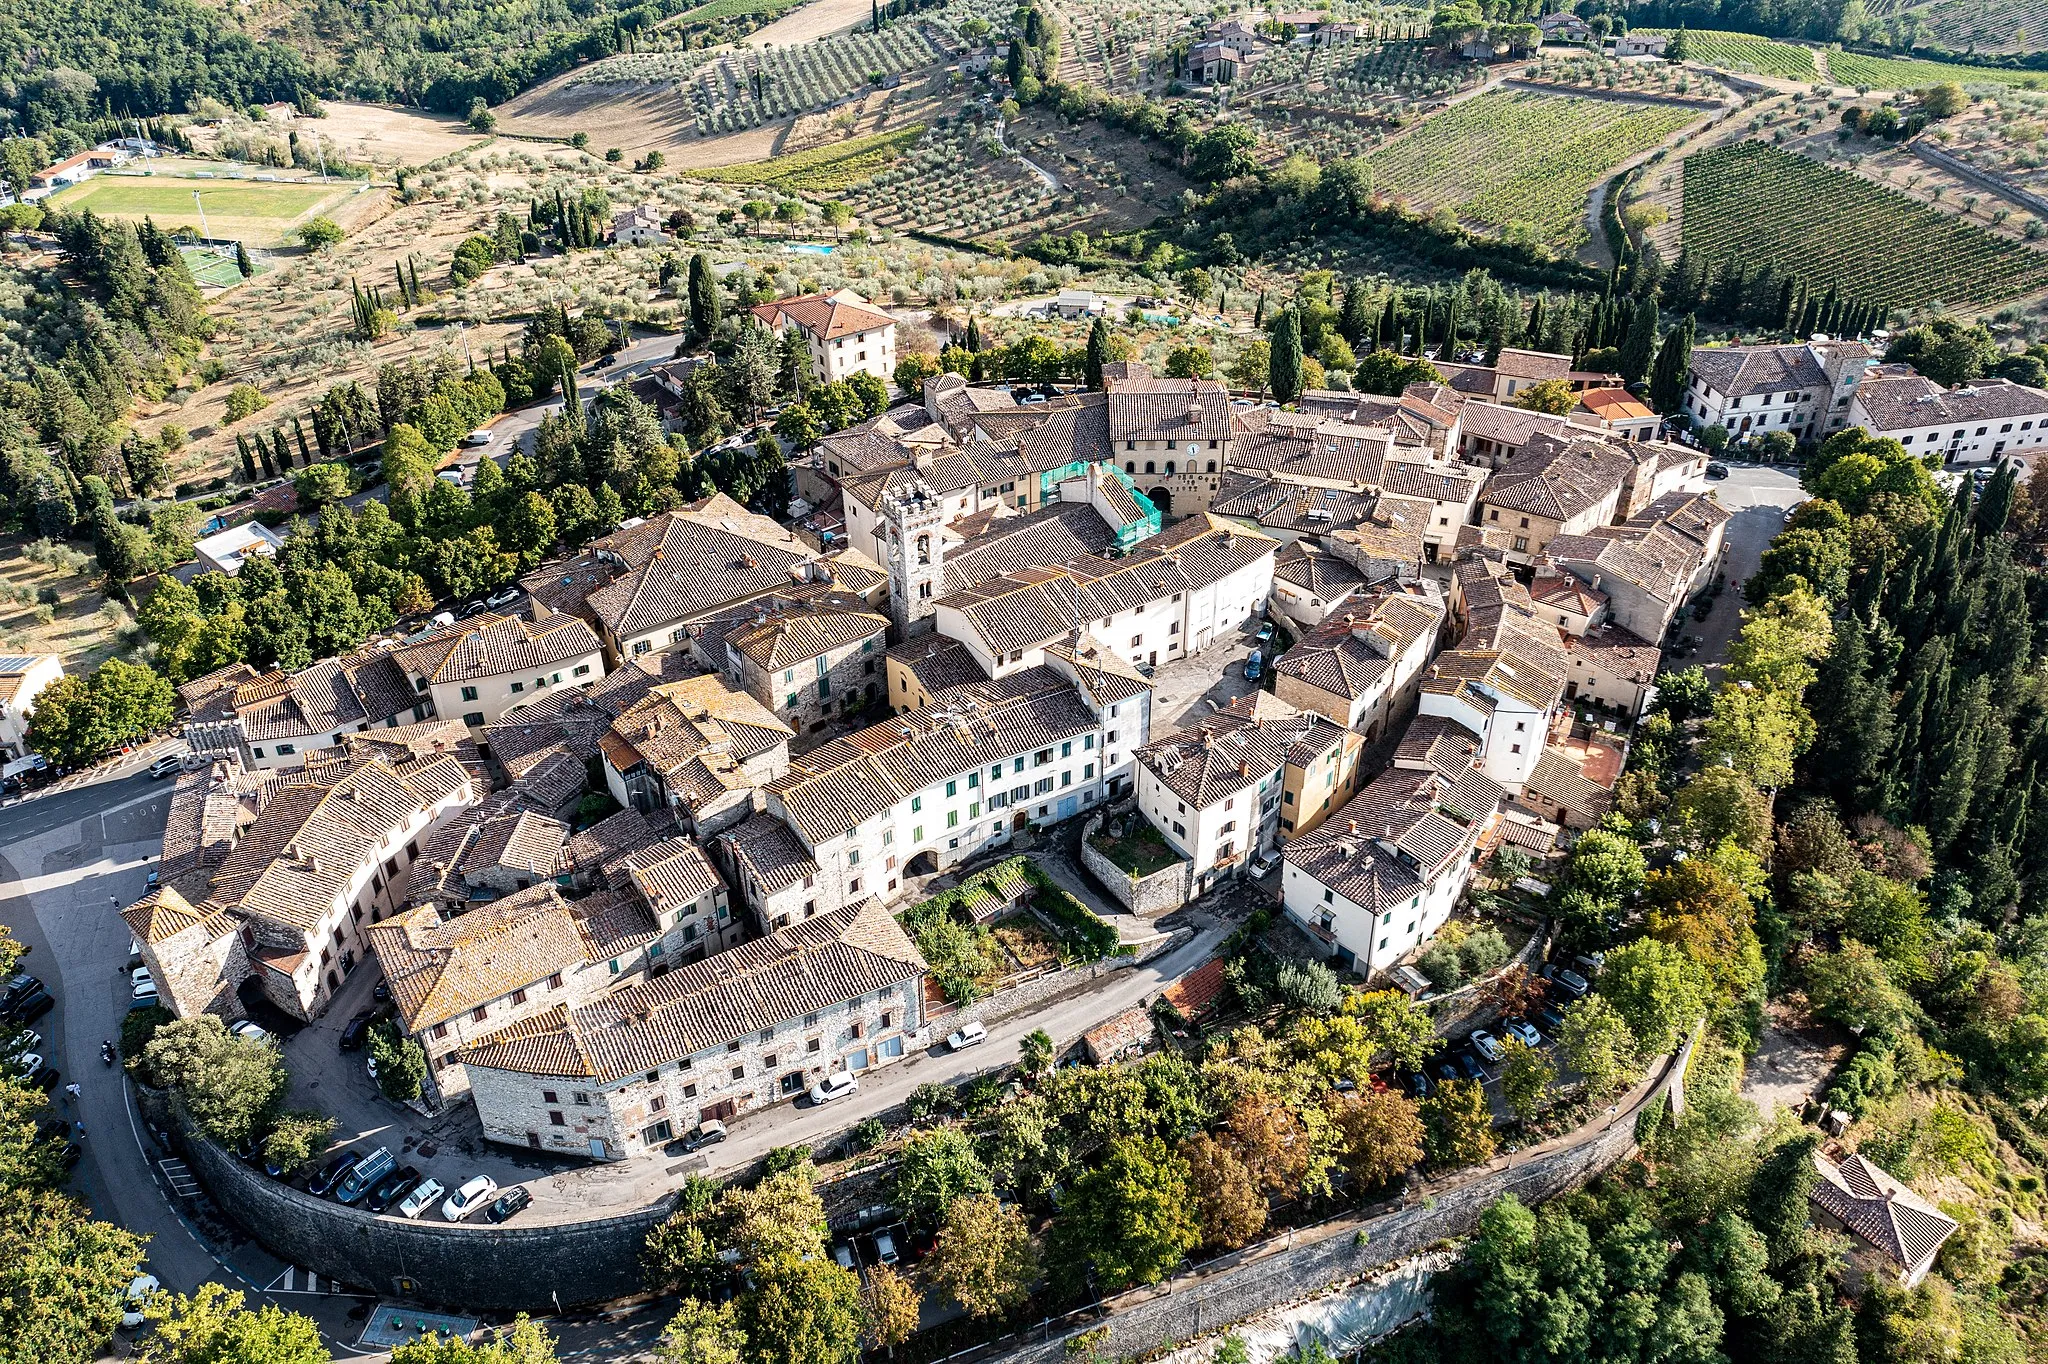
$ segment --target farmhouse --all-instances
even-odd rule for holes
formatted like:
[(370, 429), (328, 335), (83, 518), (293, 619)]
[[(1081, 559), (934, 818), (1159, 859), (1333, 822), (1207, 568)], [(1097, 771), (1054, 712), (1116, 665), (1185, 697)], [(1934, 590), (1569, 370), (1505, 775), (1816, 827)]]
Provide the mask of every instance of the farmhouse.
[(824, 382), (836, 382), (861, 371), (891, 382), (896, 361), (894, 320), (849, 289), (833, 293), (792, 297), (754, 306), (751, 313), (774, 331), (797, 329), (807, 338), (815, 373)]
[(1919, 1194), (1859, 1154), (1838, 1164), (1817, 1150), (1811, 1155), (1818, 1178), (1807, 1194), (1816, 1223), (1848, 1233), (1852, 1239), (1851, 1262), (1866, 1273), (1911, 1289), (1923, 1281), (1943, 1243), (1958, 1229), (1958, 1223), (1933, 1207)]
[(612, 223), (612, 238), (617, 245), (635, 245), (656, 244), (672, 240), (669, 232), (665, 230), (664, 218), (656, 205), (632, 205), (615, 214)]
[(406, 676), (415, 695), (430, 697), (430, 712), (456, 719), (475, 730), (497, 722), (507, 709), (555, 688), (579, 685), (604, 673), (603, 648), (595, 632), (579, 617), (555, 614), (538, 621), (491, 613), (412, 639), (394, 651), (391, 657)]

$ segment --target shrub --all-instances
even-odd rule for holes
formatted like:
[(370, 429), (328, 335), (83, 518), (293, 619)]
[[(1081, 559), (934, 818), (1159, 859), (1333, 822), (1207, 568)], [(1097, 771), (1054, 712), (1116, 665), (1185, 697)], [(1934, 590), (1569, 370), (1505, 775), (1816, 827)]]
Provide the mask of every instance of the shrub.
[(426, 1073), (426, 1057), (419, 1043), (402, 1035), (394, 1024), (388, 1021), (370, 1031), (368, 1050), (377, 1067), (377, 1083), (386, 1097), (396, 1102), (408, 1102), (419, 1098)]
[(131, 1010), (125, 1014), (121, 1027), (120, 1050), (122, 1056), (131, 1060), (140, 1056), (160, 1027), (172, 1021), (174, 1016), (165, 1008), (153, 1005), (143, 1009)]
[(1438, 941), (1425, 951), (1416, 962), (1417, 968), (1442, 990), (1454, 989), (1462, 985), (1467, 978), (1457, 949), (1449, 943)]
[(1460, 965), (1468, 978), (1480, 976), (1502, 965), (1511, 954), (1504, 936), (1496, 929), (1486, 926), (1470, 933), (1457, 948)]
[(764, 1158), (764, 1173), (770, 1176), (809, 1165), (813, 1162), (813, 1148), (806, 1143), (771, 1148)]
[(269, 405), (269, 401), (254, 385), (243, 383), (234, 386), (227, 395), (225, 420), (229, 423), (237, 422)]
[(849, 1134), (849, 1145), (853, 1151), (871, 1150), (880, 1145), (887, 1139), (887, 1127), (879, 1117), (870, 1117), (855, 1125)]

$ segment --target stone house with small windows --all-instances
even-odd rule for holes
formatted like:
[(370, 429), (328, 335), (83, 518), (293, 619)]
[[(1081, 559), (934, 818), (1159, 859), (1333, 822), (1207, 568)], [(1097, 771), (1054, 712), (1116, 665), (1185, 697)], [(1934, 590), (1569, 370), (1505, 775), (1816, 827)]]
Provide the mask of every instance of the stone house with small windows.
[(924, 960), (889, 912), (873, 897), (838, 907), (721, 954), (579, 1004), (565, 999), (475, 1040), (458, 1052), (487, 1138), (517, 1147), (619, 1160), (654, 1149), (708, 1120), (725, 1121), (793, 1099), (834, 1072), (859, 1073), (896, 1062), (927, 1044), (923, 1011)]
[(1816, 1148), (1810, 1155), (1817, 1177), (1807, 1192), (1813, 1221), (1821, 1227), (1846, 1233), (1850, 1238), (1850, 1262), (1860, 1274), (1909, 1289), (1917, 1287), (1930, 1271), (1943, 1244), (1960, 1226), (1918, 1193), (1858, 1153), (1838, 1164)]
[(580, 617), (557, 614), (535, 621), (516, 616), (486, 614), (406, 642), (391, 654), (416, 696), (428, 698), (434, 714), (457, 719), (476, 731), (497, 722), (508, 708), (527, 702), (555, 688), (581, 686), (605, 674), (605, 657), (600, 639)]
[(1239, 874), (1244, 866), (1274, 845), (1279, 829), (1286, 751), (1283, 741), (1264, 726), (1225, 721), (1182, 731), (1140, 749), (1136, 755), (1137, 807), (1180, 855), (1189, 859), (1196, 893), (1203, 893), (1219, 879)]
[(759, 791), (788, 771), (791, 729), (752, 696), (732, 688), (722, 676), (713, 674), (655, 686), (642, 700), (622, 713), (600, 741), (606, 787), (619, 804), (645, 813), (670, 811), (693, 836), (704, 838), (745, 819), (759, 807)]
[(731, 686), (750, 695), (797, 733), (818, 731), (837, 716), (883, 699), (887, 680), (884, 662), (890, 618), (854, 598), (849, 602), (806, 600), (744, 612), (726, 629), (709, 625), (692, 640), (692, 651), (710, 668), (722, 673)]
[(1537, 435), (1487, 483), (1479, 502), (1481, 528), (1498, 532), (1506, 541), (1508, 562), (1522, 567), (1536, 563), (1553, 537), (1582, 534), (1612, 522), (1637, 474), (1637, 464), (1601, 440)]
[(1314, 832), (1286, 844), (1281, 896), (1286, 913), (1329, 958), (1367, 978), (1387, 971), (1428, 941), (1449, 917), (1470, 880), (1479, 845), (1507, 797), (1503, 788), (1478, 771), (1467, 769), (1452, 777), (1428, 768), (1394, 767), (1384, 771)]
[(1311, 631), (1273, 663), (1275, 695), (1298, 709), (1319, 713), (1339, 726), (1360, 732), (1369, 744), (1386, 734), (1413, 707), (1419, 678), (1439, 646), (1448, 611), (1442, 603), (1422, 593), (1381, 588), (1351, 601), (1342, 611)]
[(1858, 388), (1849, 410), (1848, 425), (1860, 426), (1874, 436), (1896, 439), (1913, 455), (1938, 455), (1945, 463), (1982, 464), (2013, 453), (2040, 449), (2048, 440), (2048, 393), (2002, 379), (1981, 379), (1949, 391), (1917, 373), (1892, 375), (1881, 371), (1868, 377)]

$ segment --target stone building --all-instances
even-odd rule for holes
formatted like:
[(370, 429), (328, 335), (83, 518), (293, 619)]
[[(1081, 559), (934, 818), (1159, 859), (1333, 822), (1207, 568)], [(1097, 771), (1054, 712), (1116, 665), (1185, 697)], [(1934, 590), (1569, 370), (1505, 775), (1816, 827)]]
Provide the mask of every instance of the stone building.
[(555, 614), (535, 622), (516, 616), (486, 614), (408, 641), (391, 654), (416, 695), (430, 697), (432, 711), (478, 730), (499, 720), (507, 709), (553, 689), (578, 686), (602, 676), (606, 669), (602, 645), (590, 626), (577, 617)]
[(788, 770), (791, 729), (753, 697), (730, 687), (722, 676), (710, 675), (655, 686), (643, 699), (620, 714), (600, 741), (607, 789), (620, 804), (643, 811), (672, 810), (692, 834), (703, 838), (742, 820), (759, 807), (758, 791)]
[(705, 1120), (724, 1120), (795, 1098), (832, 1071), (860, 1072), (892, 1063), (925, 1044), (922, 994), (926, 963), (880, 902), (866, 898), (640, 984), (617, 989), (579, 1006), (565, 1000), (475, 1041), (459, 1052), (487, 1138), (527, 1149), (586, 1153), (594, 1159), (621, 1159), (664, 1144)]
[(1421, 593), (1380, 589), (1352, 599), (1342, 611), (1311, 631), (1273, 663), (1275, 695), (1297, 708), (1322, 714), (1341, 727), (1358, 730), (1370, 744), (1385, 734), (1413, 705), (1420, 675), (1437, 650), (1447, 613), (1443, 604)]
[[(715, 665), (731, 685), (751, 695), (797, 733), (820, 730), (835, 717), (883, 699), (887, 678), (883, 663), (890, 618), (880, 612), (818, 603), (800, 603), (785, 607), (766, 608), (746, 617), (724, 635)], [(700, 655), (709, 652), (702, 637), (696, 645)]]
[(417, 692), (387, 647), (372, 646), (344, 656), (322, 660), (294, 673), (260, 672), (243, 662), (182, 684), (178, 689), (186, 714), (182, 732), (196, 754), (236, 756), (245, 768), (274, 769), (301, 766), (309, 752), (333, 746), (347, 734), (419, 723), (436, 714), (432, 698)]

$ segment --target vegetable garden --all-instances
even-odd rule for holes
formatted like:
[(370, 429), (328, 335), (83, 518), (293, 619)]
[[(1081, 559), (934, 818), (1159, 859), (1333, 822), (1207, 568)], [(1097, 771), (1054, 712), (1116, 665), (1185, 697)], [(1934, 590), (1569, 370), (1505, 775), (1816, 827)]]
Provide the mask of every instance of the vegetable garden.
[[(1812, 49), (1749, 34), (1723, 31), (1687, 29), (1684, 40), (1687, 60), (1725, 70), (1800, 81), (1817, 81), (1821, 77)], [(1647, 29), (1637, 31), (1671, 33), (1670, 29)]]
[(1585, 238), (1585, 207), (1590, 189), (1618, 164), (1661, 143), (1669, 135), (1706, 116), (1701, 110), (1673, 105), (1636, 105), (1607, 99), (1496, 91), (1448, 108), (1370, 158), (1377, 188), (1425, 210), (1449, 209), (1465, 220), (1532, 234), (1535, 240), (1565, 248)]
[(1951, 307), (1983, 307), (2048, 286), (2048, 256), (1850, 174), (1752, 140), (1687, 158), (1682, 189), (1682, 244), (1701, 263), (1738, 263), (1752, 271), (1765, 267), (1805, 280), (1810, 291), (1833, 288), (1849, 299), (1905, 308), (1939, 301)]

